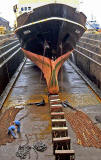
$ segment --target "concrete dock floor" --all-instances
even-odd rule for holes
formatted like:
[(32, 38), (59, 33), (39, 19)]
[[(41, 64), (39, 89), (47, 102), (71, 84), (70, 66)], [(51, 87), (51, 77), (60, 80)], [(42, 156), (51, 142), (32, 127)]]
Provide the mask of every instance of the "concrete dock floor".
[[(25, 136), (27, 133), (29, 140), (29, 145), (32, 145), (31, 146), (36, 142), (40, 141), (44, 142), (47, 146), (47, 150), (46, 151), (42, 153), (38, 152), (38, 160), (54, 160), (53, 152), (52, 148), (51, 125), (49, 109), (47, 90), (47, 87), (44, 79), (41, 75), (40, 69), (37, 68), (31, 61), (27, 60), (26, 64), (11, 91), (6, 101), (2, 110), (2, 114), (8, 109), (11, 107), (25, 107), (16, 115), (15, 119), (18, 119), (26, 115), (21, 121), (21, 135), (17, 135), (18, 138), (11, 143), (7, 143), (6, 145), (1, 145), (0, 148), (0, 160), (13, 160), (11, 159), (18, 160), (19, 158), (15, 156), (19, 145), (22, 145), (26, 143), (26, 136)], [(95, 116), (97, 115), (101, 115), (101, 101), (89, 87), (74, 70), (69, 64), (70, 63), (66, 62), (65, 63), (60, 72), (59, 77), (60, 92), (59, 94), (62, 101), (68, 99), (69, 103), (74, 107), (84, 112), (95, 122)], [(93, 147), (84, 147), (80, 145), (77, 144), (77, 141), (76, 136), (69, 123), (67, 121), (67, 123), (69, 130), (69, 135), (71, 138), (72, 145), (71, 149), (75, 150), (76, 156), (76, 160), (101, 160), (101, 149), (97, 149)], [(30, 103), (37, 102), (41, 100), (44, 98), (46, 103), (46, 106), (40, 107), (38, 107), (34, 105), (27, 105)], [(36, 155), (34, 151), (32, 150), (31, 149), (30, 159), (36, 159)], [(97, 124), (99, 128), (101, 128), (101, 124)], [(68, 111), (68, 107), (63, 110)]]

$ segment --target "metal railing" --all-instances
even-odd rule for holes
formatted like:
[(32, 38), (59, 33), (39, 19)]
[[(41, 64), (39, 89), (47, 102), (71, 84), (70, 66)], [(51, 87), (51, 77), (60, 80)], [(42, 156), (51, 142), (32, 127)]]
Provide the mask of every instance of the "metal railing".
[(17, 50), (10, 56), (6, 59), (0, 64), (0, 68), (4, 67), (2, 66), (4, 65), (14, 56), (21, 50), (21, 47)]
[(96, 64), (101, 67), (101, 63), (99, 63), (95, 60), (84, 54), (76, 49), (73, 51), (75, 51), (79, 54), (85, 57)]
[(0, 47), (0, 50), (5, 48), (6, 47), (7, 47), (17, 42), (19, 42), (19, 40), (17, 40), (15, 41), (3, 46), (4, 47)]

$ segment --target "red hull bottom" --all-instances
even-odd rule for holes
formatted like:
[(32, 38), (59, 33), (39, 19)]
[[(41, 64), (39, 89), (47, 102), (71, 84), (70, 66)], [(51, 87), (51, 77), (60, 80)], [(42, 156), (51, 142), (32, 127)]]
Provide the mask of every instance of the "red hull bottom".
[(57, 94), (59, 91), (58, 80), (57, 76), (58, 78), (58, 73), (60, 69), (63, 64), (68, 58), (72, 51), (69, 52), (56, 59), (55, 61), (46, 57), (39, 55), (36, 54), (31, 52), (24, 49), (22, 49), (27, 57), (37, 65), (42, 71), (44, 75), (44, 79), (45, 78), (47, 83), (48, 91), (51, 94)]

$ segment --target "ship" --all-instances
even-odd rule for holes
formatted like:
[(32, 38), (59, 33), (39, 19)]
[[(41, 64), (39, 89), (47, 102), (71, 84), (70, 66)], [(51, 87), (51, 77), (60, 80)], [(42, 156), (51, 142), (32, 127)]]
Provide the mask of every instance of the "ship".
[(93, 30), (98, 31), (101, 29), (101, 28), (100, 24), (97, 22), (96, 18), (92, 16), (91, 18), (92, 19), (86, 22), (86, 27), (88, 31), (95, 31)]
[(21, 47), (26, 56), (32, 61), (40, 68), (43, 73), (44, 77), (46, 80), (48, 91), (51, 94), (57, 94), (59, 91), (58, 78), (58, 74), (60, 69), (63, 64), (69, 57), (76, 45), (76, 43), (86, 30), (85, 23), (86, 25), (86, 17), (83, 13), (79, 11), (79, 1), (77, 0), (19, 0), (18, 4), (13, 7), (14, 12), (16, 16), (15, 31), (15, 33), (19, 39), (21, 44)]

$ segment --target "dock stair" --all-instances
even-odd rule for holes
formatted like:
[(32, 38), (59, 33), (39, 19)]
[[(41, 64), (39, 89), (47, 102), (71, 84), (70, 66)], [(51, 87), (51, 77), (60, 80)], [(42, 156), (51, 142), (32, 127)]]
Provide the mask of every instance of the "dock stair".
[(50, 111), (52, 127), (52, 137), (53, 149), (53, 153), (55, 156), (55, 160), (75, 160), (75, 154), (74, 150), (71, 150), (71, 140), (69, 136), (68, 138), (68, 128), (66, 124), (66, 119), (64, 118), (64, 114), (63, 109), (60, 98), (59, 99), (59, 95), (50, 95), (49, 97), (50, 107)]

